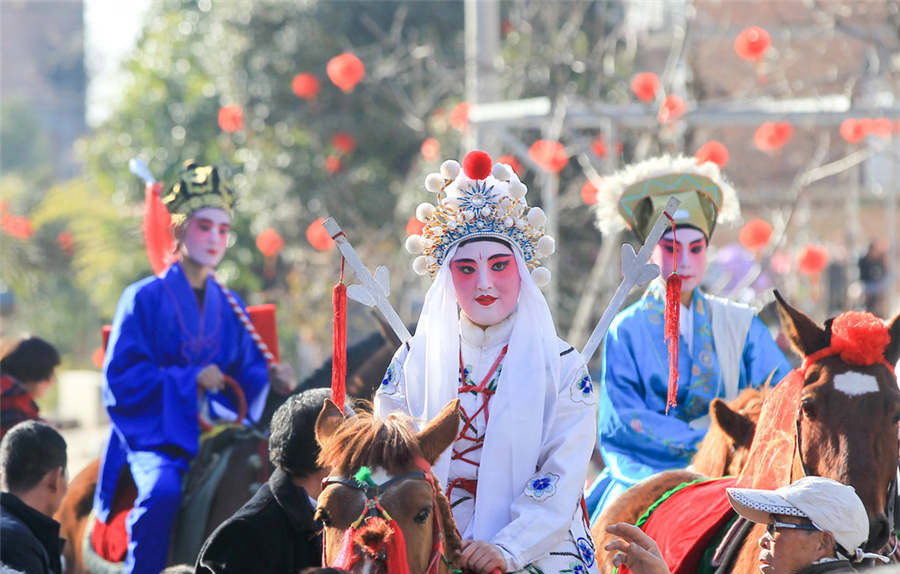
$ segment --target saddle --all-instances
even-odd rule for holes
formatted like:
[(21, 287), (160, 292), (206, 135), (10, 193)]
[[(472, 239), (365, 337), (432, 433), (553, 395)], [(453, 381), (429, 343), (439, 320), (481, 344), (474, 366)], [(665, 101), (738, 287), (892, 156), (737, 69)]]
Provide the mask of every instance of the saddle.
[[(216, 492), (228, 467), (232, 453), (237, 442), (254, 436), (261, 439), (262, 435), (252, 428), (235, 426), (222, 426), (202, 435), (199, 450), (183, 480), (181, 509), (173, 527), (173, 535), (170, 550), (171, 561), (175, 563), (193, 563), (202, 546), (207, 529), (211, 506)], [(90, 572), (121, 573), (129, 542), (125, 523), (137, 497), (137, 490), (127, 465), (120, 475), (108, 521), (104, 523), (91, 515), (83, 542), (83, 554)], [(258, 487), (268, 478), (267, 453), (262, 451), (259, 463), (260, 477), (254, 486)]]

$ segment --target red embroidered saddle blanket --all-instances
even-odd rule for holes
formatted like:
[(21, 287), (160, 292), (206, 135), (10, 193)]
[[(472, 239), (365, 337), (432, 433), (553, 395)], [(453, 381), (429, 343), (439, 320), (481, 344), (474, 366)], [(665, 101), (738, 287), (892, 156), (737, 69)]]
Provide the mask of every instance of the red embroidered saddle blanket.
[[(724, 490), (735, 485), (736, 477), (718, 479), (705, 479), (680, 485), (667, 492), (648, 508), (635, 524), (655, 540), (672, 574), (695, 574), (701, 570), (701, 561), (708, 548), (735, 515)], [(617, 571), (621, 574), (630, 574), (628, 568), (623, 566)]]

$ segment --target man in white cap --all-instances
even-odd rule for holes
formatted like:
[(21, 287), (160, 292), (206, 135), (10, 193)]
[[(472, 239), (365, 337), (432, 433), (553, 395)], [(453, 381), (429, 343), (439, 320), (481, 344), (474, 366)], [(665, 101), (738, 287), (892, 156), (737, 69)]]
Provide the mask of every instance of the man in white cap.
[[(774, 491), (736, 488), (727, 489), (728, 498), (735, 511), (752, 522), (767, 524), (767, 531), (758, 541), (760, 547), (759, 566), (762, 574), (819, 574), (855, 571), (851, 563), (867, 558), (884, 558), (878, 555), (863, 552), (860, 547), (867, 540), (869, 524), (865, 508), (853, 488), (828, 478), (809, 476)], [(668, 574), (669, 570), (654, 541), (639, 529), (629, 524), (620, 523), (607, 526), (607, 531), (621, 537), (607, 545), (607, 551), (619, 550), (612, 560), (616, 566), (624, 564), (635, 574)]]

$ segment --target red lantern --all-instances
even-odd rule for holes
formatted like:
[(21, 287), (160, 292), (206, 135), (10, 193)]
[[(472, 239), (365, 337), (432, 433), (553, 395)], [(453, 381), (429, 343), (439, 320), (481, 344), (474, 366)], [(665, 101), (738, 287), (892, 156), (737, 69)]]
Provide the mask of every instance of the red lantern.
[(312, 74), (306, 73), (296, 74), (292, 81), (291, 87), (294, 94), (298, 97), (307, 100), (312, 100), (316, 98), (320, 89), (320, 83), (317, 77)]
[(580, 191), (581, 197), (585, 204), (589, 205), (593, 205), (597, 203), (598, 199), (598, 190), (589, 179), (583, 185)]
[(27, 217), (23, 216), (14, 216), (8, 213), (4, 213), (0, 219), (0, 227), (8, 234), (19, 239), (28, 239), (33, 232), (31, 224)]
[(285, 243), (280, 234), (274, 228), (266, 228), (257, 235), (256, 244), (259, 250), (267, 257), (273, 257), (278, 254), (283, 247)]
[(865, 137), (866, 133), (866, 125), (860, 120), (852, 118), (848, 118), (841, 123), (840, 130), (840, 134), (848, 143), (857, 143)]
[(553, 173), (558, 173), (568, 164), (568, 156), (563, 145), (560, 142), (547, 140), (538, 140), (533, 143), (529, 149), (529, 157), (544, 170)]
[(63, 252), (67, 255), (71, 256), (74, 250), (75, 243), (73, 234), (68, 231), (63, 231), (58, 234), (57, 242)]
[(797, 263), (799, 271), (809, 276), (815, 276), (822, 272), (825, 268), (828, 262), (829, 256), (825, 247), (818, 245), (810, 244), (803, 248), (798, 256)]
[(592, 141), (591, 148), (592, 152), (599, 158), (605, 158), (608, 152), (606, 143), (602, 136), (598, 136)]
[(466, 102), (461, 102), (454, 107), (449, 116), (449, 120), (452, 127), (461, 132), (467, 130), (468, 124), (469, 104)]
[(659, 110), (657, 118), (660, 123), (670, 123), (680, 118), (686, 112), (686, 105), (683, 99), (679, 96), (674, 94), (670, 94), (665, 99)]
[(754, 135), (754, 143), (759, 150), (764, 151), (773, 151), (778, 149), (785, 145), (792, 135), (793, 131), (793, 127), (790, 123), (784, 122), (775, 123), (773, 122), (764, 122), (756, 131)]
[(334, 242), (322, 224), (325, 220), (325, 218), (318, 218), (309, 225), (306, 231), (306, 237), (313, 248), (319, 251), (328, 251), (333, 247)]
[(657, 75), (649, 72), (643, 72), (634, 76), (631, 83), (631, 89), (637, 98), (645, 102), (649, 102), (654, 99), (660, 83)]
[(440, 152), (440, 145), (437, 139), (433, 138), (428, 138), (421, 143), (420, 152), (425, 161), (432, 162), (438, 159)]
[(350, 134), (341, 132), (333, 135), (331, 141), (333, 147), (343, 154), (348, 154), (354, 151), (357, 144), (355, 138)]
[(875, 136), (887, 139), (892, 137), (892, 132), (893, 124), (889, 118), (878, 118), (873, 120), (872, 119), (871, 132)]
[(769, 33), (761, 27), (753, 26), (742, 31), (735, 40), (734, 44), (734, 48), (739, 57), (748, 61), (757, 61), (761, 59), (770, 46), (771, 40)]
[(339, 157), (335, 156), (328, 156), (325, 160), (325, 169), (331, 174), (336, 174), (341, 168), (341, 161)]
[(351, 93), (354, 89), (357, 83), (362, 80), (365, 75), (365, 67), (362, 61), (358, 57), (351, 53), (347, 52), (332, 58), (328, 63), (326, 67), (326, 71), (330, 80), (345, 93)]
[(408, 221), (406, 227), (406, 231), (407, 235), (417, 235), (421, 234), (425, 226), (425, 223), (417, 219), (417, 217), (413, 216)]
[(761, 219), (753, 219), (743, 226), (739, 234), (739, 241), (742, 246), (751, 251), (758, 252), (767, 246), (771, 238), (773, 231), (772, 226), (767, 222)]
[(515, 156), (509, 155), (503, 155), (498, 158), (496, 162), (508, 165), (515, 173), (515, 174), (520, 176), (523, 172), (523, 168), (519, 161), (517, 160)]
[(244, 122), (242, 109), (238, 106), (234, 105), (227, 105), (220, 108), (218, 116), (218, 125), (224, 132), (232, 133), (243, 129)]
[(699, 148), (695, 154), (695, 157), (700, 164), (709, 161), (714, 163), (720, 167), (724, 167), (729, 162), (729, 152), (725, 145), (715, 140), (711, 140)]

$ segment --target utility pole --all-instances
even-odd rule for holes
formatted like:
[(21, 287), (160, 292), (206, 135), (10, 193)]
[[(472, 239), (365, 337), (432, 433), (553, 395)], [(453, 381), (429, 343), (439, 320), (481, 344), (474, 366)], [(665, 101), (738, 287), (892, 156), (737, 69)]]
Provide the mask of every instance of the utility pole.
[[(500, 43), (500, 0), (464, 0), (465, 50), (465, 88), (466, 100), (470, 106), (498, 101), (496, 74), (497, 57)], [(465, 139), (466, 151), (474, 149), (485, 149), (490, 152), (495, 152), (496, 139), (490, 137), (490, 128), (470, 123)]]

